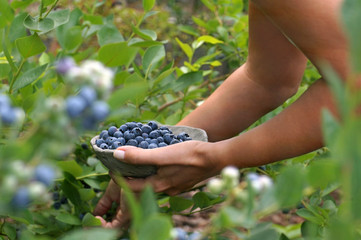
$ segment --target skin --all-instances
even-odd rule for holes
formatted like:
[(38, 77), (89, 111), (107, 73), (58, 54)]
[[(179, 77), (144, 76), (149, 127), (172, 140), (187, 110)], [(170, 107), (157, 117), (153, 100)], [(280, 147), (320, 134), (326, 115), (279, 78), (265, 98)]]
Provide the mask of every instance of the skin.
[[(341, 27), (339, 14), (342, 0), (321, 1), (309, 0), (300, 1), (292, 0), (253, 0), (249, 6), (249, 55), (246, 63), (237, 70), (200, 106), (177, 124), (201, 128), (207, 131), (210, 142), (191, 141), (156, 149), (142, 149), (131, 147), (122, 147), (117, 150), (124, 151), (124, 162), (135, 164), (153, 164), (159, 167), (157, 174), (144, 179), (126, 179), (132, 191), (140, 192), (147, 183), (152, 185), (155, 191), (174, 195), (187, 190), (202, 181), (218, 174), (225, 166), (232, 165), (240, 168), (258, 166), (293, 157), (315, 150), (323, 146), (321, 126), (321, 109), (326, 108), (337, 116), (337, 110), (328, 86), (322, 78), (315, 83), (295, 102), (281, 113), (267, 122), (244, 133), (240, 133), (263, 115), (279, 106), (297, 91), (308, 59), (316, 66), (322, 75), (322, 65), (328, 63), (344, 81), (350, 75), (348, 49), (347, 41)], [(112, 181), (93, 214), (100, 215), (106, 213), (113, 201), (119, 201), (119, 191), (114, 190), (117, 186)], [(122, 208), (111, 222), (102, 221), (104, 227), (120, 227), (127, 218), (126, 209)]]

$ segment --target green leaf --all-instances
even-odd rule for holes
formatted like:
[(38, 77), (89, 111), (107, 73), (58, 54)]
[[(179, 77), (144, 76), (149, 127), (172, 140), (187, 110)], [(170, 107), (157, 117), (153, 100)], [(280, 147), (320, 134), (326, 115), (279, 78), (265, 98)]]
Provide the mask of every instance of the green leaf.
[(340, 124), (336, 119), (330, 112), (329, 110), (325, 109), (323, 109), (322, 112), (322, 126), (324, 138), (324, 140), (328, 146), (332, 146), (340, 130)]
[(54, 28), (56, 28), (61, 25), (65, 24), (69, 21), (70, 15), (70, 10), (68, 9), (62, 9), (64, 10), (59, 10), (50, 12), (47, 18), (52, 19), (54, 22), (55, 23)]
[(31, 17), (33, 16), (28, 15), (24, 20), (24, 26), (29, 29), (33, 31), (40, 32), (47, 32), (55, 28), (55, 23), (52, 19), (48, 18), (47, 18), (40, 20), (36, 17), (36, 18)]
[(309, 210), (305, 208), (301, 208), (296, 211), (296, 214), (305, 219), (318, 225), (322, 225), (324, 223), (324, 219), (320, 216), (322, 215), (316, 216)]
[(170, 206), (171, 209), (176, 212), (180, 212), (189, 208), (193, 205), (193, 201), (191, 200), (176, 196), (173, 196), (169, 198), (169, 202)]
[(144, 73), (146, 73), (151, 70), (154, 69), (155, 65), (165, 57), (165, 51), (164, 46), (160, 45), (162, 46), (153, 46), (147, 49), (144, 54), (143, 59), (142, 66), (143, 64), (143, 69)]
[(20, 53), (23, 57), (23, 58), (27, 58), (41, 53), (45, 51), (46, 49), (46, 47), (40, 38), (35, 32), (33, 35), (17, 39), (15, 42), (16, 45)]
[(143, 20), (147, 19), (148, 18), (159, 13), (159, 11), (149, 11), (148, 13), (147, 11), (143, 18)]
[(207, 207), (211, 205), (211, 202), (207, 194), (203, 192), (198, 192), (192, 197), (194, 204), (193, 209), (199, 208), (202, 209)]
[(350, 42), (350, 51), (352, 63), (354, 70), (361, 74), (361, 44), (360, 46), (361, 38), (360, 24), (361, 20), (361, 1), (357, 0), (344, 0), (342, 8), (342, 17), (345, 27), (347, 35), (348, 33), (348, 38)]
[(82, 201), (88, 201), (92, 199), (96, 196), (95, 191), (94, 193), (93, 189), (79, 189), (79, 193)]
[(42, 0), (42, 3), (44, 8), (53, 4), (56, 0)]
[(11, 23), (14, 17), (14, 10), (9, 6), (8, 1), (4, 0), (0, 0), (0, 29), (3, 28), (10, 23)]
[(132, 31), (133, 29), (134, 33), (146, 40), (153, 41), (155, 41), (157, 38), (157, 36), (156, 32), (152, 31), (153, 30), (143, 29), (139, 29), (138, 27), (132, 26)]
[(149, 11), (153, 8), (155, 4), (155, 0), (143, 0), (143, 7), (144, 11), (148, 12)]
[(5, 235), (6, 236), (10, 239), (16, 239), (17, 233), (15, 226), (12, 226), (10, 223), (6, 222), (2, 224), (2, 231)]
[(149, 218), (158, 212), (158, 207), (153, 189), (148, 185), (142, 192), (140, 201), (142, 212), (142, 219), (144, 219), (144, 220)]
[(82, 34), (82, 28), (79, 26), (75, 26), (68, 29), (65, 34), (64, 46), (63, 46), (67, 51), (72, 52), (78, 49), (78, 48), (82, 43), (83, 39)]
[(142, 39), (138, 38), (134, 38), (132, 39), (128, 42), (128, 46), (137, 47), (149, 47), (159, 45), (163, 45), (163, 42), (154, 41), (150, 40), (152, 41), (145, 41)]
[(118, 43), (115, 43), (107, 44), (101, 47), (98, 54), (98, 60), (104, 63), (106, 66), (111, 67), (119, 66), (123, 65), (128, 66), (134, 59), (138, 51), (138, 48), (132, 47), (127, 46), (127, 42), (122, 42)]
[(82, 221), (82, 226), (85, 227), (101, 226), (101, 222), (100, 219), (97, 218), (90, 213), (87, 213), (84, 217)]
[(75, 9), (70, 13), (69, 20), (68, 19), (67, 23), (63, 24), (56, 28), (56, 38), (62, 48), (67, 50), (69, 47), (69, 43), (65, 42), (68, 41), (69, 41), (68, 38), (71, 34), (68, 33), (68, 30), (73, 27), (79, 24), (80, 19), (83, 14), (79, 9)]
[(81, 175), (83, 171), (80, 165), (74, 160), (69, 160), (71, 161), (61, 161), (57, 162), (57, 165), (62, 171), (67, 172), (74, 176), (75, 177), (77, 177)]
[(61, 213), (56, 216), (56, 218), (57, 220), (64, 223), (72, 225), (80, 225), (82, 224), (80, 219), (77, 217), (68, 213)]
[(196, 71), (198, 72), (192, 72), (184, 74), (178, 79), (177, 80), (173, 87), (174, 91), (182, 91), (190, 86), (203, 80), (202, 72), (200, 71)]
[(25, 13), (21, 13), (15, 17), (10, 26), (9, 34), (8, 37), (10, 42), (14, 42), (16, 39), (27, 36), (26, 33), (26, 28), (25, 28), (23, 23), (25, 18), (27, 17), (27, 14)]
[(222, 43), (224, 42), (220, 40), (208, 35), (204, 35), (200, 37), (195, 41), (202, 42), (204, 42), (212, 44), (217, 44)]
[(140, 76), (136, 73), (135, 73), (131, 75), (125, 80), (125, 84), (124, 87), (117, 90), (113, 92), (108, 101), (109, 104), (112, 109), (115, 109), (120, 107), (129, 101), (133, 102), (137, 102), (141, 101), (147, 96), (148, 90), (148, 85), (146, 81)]
[(81, 200), (80, 195), (76, 186), (75, 186), (67, 179), (66, 179), (62, 182), (61, 187), (61, 188), (66, 197), (77, 207), (82, 208), (82, 204)]
[(82, 239), (93, 240), (100, 240), (98, 239), (105, 240), (113, 240), (117, 239), (118, 232), (114, 229), (97, 228), (93, 228), (91, 229), (77, 229), (67, 233), (61, 238), (59, 239), (64, 240), (78, 240)]
[(15, 91), (24, 87), (34, 82), (39, 79), (39, 77), (43, 74), (46, 69), (48, 64), (44, 64), (44, 65), (31, 69), (30, 69), (22, 74), (15, 82), (13, 86), (13, 91)]
[(336, 162), (331, 159), (319, 159), (319, 160), (311, 162), (307, 169), (307, 178), (309, 183), (316, 189), (318, 188), (325, 189), (329, 184), (337, 182), (340, 176), (339, 172), (341, 171), (340, 167)]
[(115, 25), (105, 25), (101, 27), (101, 28), (97, 33), (98, 42), (100, 46), (104, 46), (104, 45), (112, 43), (123, 42), (124, 40), (124, 38)]
[(139, 233), (138, 239), (141, 240), (166, 240), (170, 239), (170, 235), (172, 227), (172, 225), (169, 218), (168, 218), (164, 216), (156, 215), (157, 216), (153, 216), (145, 221), (141, 226)]
[[(294, 166), (287, 166), (287, 168), (284, 168), (276, 180), (275, 189), (276, 198), (278, 202), (279, 206), (284, 208), (293, 206), (297, 204), (301, 200), (302, 196), (302, 192), (305, 185), (305, 180), (304, 168), (295, 164)], [(289, 182), (292, 181), (292, 184)], [(288, 193), (292, 192), (292, 194)]]
[(176, 40), (178, 44), (181, 48), (183, 51), (187, 56), (189, 60), (190, 63), (193, 56), (193, 51), (191, 47), (188, 44), (182, 43), (177, 37)]
[(216, 10), (216, 7), (214, 3), (213, 3), (209, 0), (201, 0), (204, 5), (210, 10), (213, 12)]
[(194, 36), (197, 37), (199, 36), (199, 34), (196, 29), (190, 26), (186, 25), (180, 25), (179, 24), (178, 29), (183, 32)]

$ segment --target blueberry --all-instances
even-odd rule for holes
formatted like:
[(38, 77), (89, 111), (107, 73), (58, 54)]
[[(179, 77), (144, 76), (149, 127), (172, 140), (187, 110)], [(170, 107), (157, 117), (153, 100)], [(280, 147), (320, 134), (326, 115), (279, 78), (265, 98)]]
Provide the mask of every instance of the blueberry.
[(105, 120), (109, 113), (110, 112), (109, 107), (107, 103), (103, 101), (97, 101), (93, 103), (91, 107), (92, 115), (96, 121), (101, 121)]
[(15, 122), (17, 117), (16, 114), (16, 113), (12, 107), (8, 106), (3, 106), (5, 107), (0, 108), (0, 113), (1, 121), (6, 124), (11, 124)]
[(102, 139), (96, 139), (96, 144), (99, 148), (101, 144), (106, 142)]
[(12, 204), (17, 207), (21, 208), (25, 208), (30, 202), (30, 196), (28, 188), (24, 187), (20, 187), (16, 192), (12, 200)]
[(158, 131), (157, 130), (153, 130), (153, 131), (149, 133), (149, 137), (153, 139), (155, 139), (159, 137), (160, 136)]
[(51, 185), (52, 184), (55, 177), (55, 171), (51, 166), (43, 164), (39, 164), (35, 169), (34, 174), (35, 180), (36, 180), (43, 183), (47, 186)]
[(109, 149), (108, 145), (106, 143), (102, 143), (99, 147), (102, 149)]
[(191, 240), (201, 240), (202, 235), (198, 232), (194, 232), (188, 236), (188, 239)]
[(187, 240), (188, 238), (187, 232), (181, 228), (174, 228), (176, 235), (176, 240)]
[(116, 140), (118, 141), (123, 145), (125, 145), (126, 141), (125, 138), (121, 137)]
[(124, 137), (126, 141), (130, 141), (128, 140), (133, 139), (135, 138), (135, 134), (131, 132), (128, 130), (124, 133)]
[(152, 128), (148, 125), (143, 125), (141, 128), (142, 132), (145, 133), (149, 134), (152, 130)]
[(128, 129), (127, 125), (124, 124), (120, 126), (119, 129), (120, 130), (124, 133), (124, 132), (128, 130)]
[(111, 126), (108, 130), (109, 137), (110, 136), (114, 136), (114, 133), (118, 130), (115, 126)]
[(157, 139), (159, 143), (164, 142), (164, 138), (162, 137), (158, 137)]
[(10, 106), (10, 100), (8, 96), (3, 94), (0, 94), (0, 109), (7, 106)]
[(77, 117), (82, 114), (86, 107), (86, 103), (84, 99), (78, 96), (71, 96), (66, 99), (66, 108), (68, 115), (72, 118), (73, 118)]
[(183, 132), (181, 132), (181, 133), (177, 135), (177, 139), (179, 140), (186, 141), (187, 137), (189, 137), (189, 135), (187, 133)]
[(164, 140), (165, 143), (170, 144), (174, 137), (174, 135), (169, 133), (168, 133), (163, 136)]
[(135, 136), (135, 140), (139, 143), (138, 144), (143, 141), (144, 141), (144, 138), (141, 136), (137, 136), (136, 138)]
[(110, 137), (107, 131), (105, 134), (104, 132), (102, 139), (104, 140), (106, 140)]
[(73, 59), (69, 57), (67, 57), (59, 60), (56, 64), (56, 71), (60, 74), (65, 74), (72, 68), (76, 66), (76, 65)]
[(146, 141), (143, 141), (139, 143), (138, 147), (145, 149), (147, 149), (149, 145), (150, 144)]
[(162, 147), (169, 146), (164, 142), (160, 142), (158, 145), (158, 147)]
[(81, 88), (79, 93), (78, 95), (85, 100), (85, 101), (88, 107), (89, 106), (97, 99), (97, 94), (94, 88), (87, 86), (85, 86)]
[(142, 134), (142, 130), (138, 127), (134, 127), (136, 128), (133, 128), (131, 132), (136, 136), (141, 136)]
[(191, 137), (187, 137), (185, 140), (185, 141), (189, 141), (193, 139)]
[(55, 208), (53, 209), (59, 210), (61, 207), (61, 203), (59, 202), (54, 202), (53, 207)]
[(153, 143), (158, 145), (158, 143), (159, 143), (157, 139), (151, 139), (150, 143), (152, 144)]
[(126, 145), (134, 146), (138, 146), (138, 142), (134, 139), (131, 139), (127, 141)]
[(82, 220), (84, 218), (85, 214), (84, 213), (80, 213), (79, 215), (79, 219)]
[(170, 131), (168, 127), (164, 126), (160, 126), (159, 129), (160, 130), (164, 130), (169, 132)]
[(113, 135), (114, 137), (119, 138), (124, 136), (122, 132), (120, 131), (116, 131)]
[(149, 123), (148, 121), (148, 125), (153, 129), (151, 130), (156, 130), (158, 128), (158, 124), (154, 121), (150, 121)]
[(181, 142), (177, 139), (174, 139), (169, 143), (172, 144), (180, 143)]
[(61, 204), (67, 204), (68, 203), (68, 199), (64, 196), (63, 196), (60, 201)]
[(150, 143), (148, 147), (148, 149), (153, 149), (158, 147), (158, 145), (154, 143)]
[(112, 147), (110, 148), (115, 149), (116, 149), (121, 146), (123, 146), (120, 141), (116, 141), (112, 143)]
[(148, 134), (143, 132), (142, 135), (143, 138), (145, 139), (149, 137), (149, 135)]
[(143, 125), (141, 122), (138, 122), (137, 125), (137, 127), (141, 128)]
[(105, 141), (108, 146), (111, 146), (113, 143), (114, 142), (118, 139), (114, 137), (110, 137), (105, 140), (107, 141)]
[(160, 134), (163, 136), (168, 133), (171, 133), (167, 130), (160, 130)]
[(59, 192), (53, 192), (52, 197), (52, 198), (54, 201), (58, 201), (60, 197), (60, 196)]
[(132, 129), (136, 127), (137, 127), (137, 123), (133, 122), (128, 122), (124, 125), (126, 125), (130, 131)]
[(150, 145), (151, 139), (152, 138), (145, 138), (145, 142), (146, 140)]
[(103, 138), (104, 134), (109, 132), (106, 130), (104, 130), (100, 133), (99, 138)]

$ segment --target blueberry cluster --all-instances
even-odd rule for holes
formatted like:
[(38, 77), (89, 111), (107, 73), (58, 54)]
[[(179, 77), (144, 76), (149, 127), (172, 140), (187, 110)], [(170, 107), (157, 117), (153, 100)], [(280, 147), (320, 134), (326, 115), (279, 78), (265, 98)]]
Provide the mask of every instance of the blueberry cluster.
[(138, 122), (128, 122), (122, 125), (118, 128), (112, 125), (108, 130), (104, 130), (100, 133), (99, 137), (96, 141), (96, 145), (102, 149), (115, 149), (121, 146), (127, 145), (139, 147), (145, 149), (151, 149), (170, 145), (190, 140), (192, 140), (188, 134), (184, 132), (176, 135), (167, 127), (163, 126), (158, 127), (158, 125), (155, 121), (151, 121), (145, 124)]
[(51, 166), (44, 164), (39, 164), (34, 170), (33, 176), (31, 181), (28, 186), (22, 186), (18, 188), (13, 197), (12, 202), (13, 205), (20, 208), (25, 208), (29, 204), (30, 204), (32, 200), (39, 200), (39, 198), (43, 198), (46, 193), (46, 188), (50, 186), (53, 182), (55, 177), (55, 170)]
[(95, 89), (89, 86), (83, 86), (79, 92), (77, 96), (71, 96), (66, 99), (66, 110), (70, 118), (74, 119), (78, 119), (82, 120), (83, 127), (86, 129), (91, 129), (95, 127), (96, 123), (103, 121), (108, 116), (109, 112), (109, 108), (106, 102), (97, 99), (97, 93)]
[(18, 121), (19, 121), (23, 114), (23, 113), (22, 109), (13, 107), (11, 105), (10, 100), (8, 96), (3, 94), (0, 94), (0, 121), (5, 124), (10, 125)]

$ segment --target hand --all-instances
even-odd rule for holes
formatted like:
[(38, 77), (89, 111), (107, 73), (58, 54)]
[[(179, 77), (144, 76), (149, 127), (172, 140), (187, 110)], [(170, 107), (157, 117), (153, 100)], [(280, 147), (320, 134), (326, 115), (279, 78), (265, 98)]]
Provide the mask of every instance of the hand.
[[(112, 180), (109, 183), (105, 193), (102, 197), (97, 204), (93, 213), (101, 222), (103, 227), (108, 228), (118, 228), (127, 226), (130, 218), (130, 215), (128, 211), (122, 198), (122, 191), (118, 185)], [(107, 222), (102, 216), (108, 212), (111, 209), (113, 201), (119, 205), (116, 212), (116, 215), (111, 222)]]
[[(190, 189), (196, 184), (219, 173), (222, 168), (220, 163), (212, 158), (208, 149), (211, 149), (211, 143), (196, 141), (188, 141), (164, 147), (153, 149), (144, 149), (128, 146), (118, 148), (114, 153), (114, 157), (120, 160), (120, 161), (132, 164), (139, 164), (156, 165), (158, 168), (157, 174), (143, 179), (137, 178), (125, 179), (131, 189), (135, 192), (139, 192), (144, 188), (146, 184), (151, 184), (155, 192), (163, 192), (169, 195), (175, 195)], [(116, 181), (116, 176), (112, 179)]]

